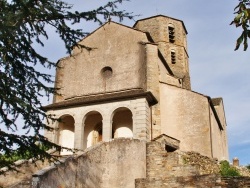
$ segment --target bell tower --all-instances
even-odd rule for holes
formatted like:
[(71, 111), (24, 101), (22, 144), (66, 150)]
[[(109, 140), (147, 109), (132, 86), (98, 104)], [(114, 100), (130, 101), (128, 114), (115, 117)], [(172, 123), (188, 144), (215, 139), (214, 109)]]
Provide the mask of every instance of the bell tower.
[(153, 42), (158, 45), (159, 52), (164, 58), (175, 77), (177, 77), (182, 83), (183, 88), (191, 90), (191, 85), (190, 81), (188, 56), (187, 47), (187, 31), (184, 24), (181, 20), (176, 19), (161, 15), (156, 16), (140, 20), (135, 23), (134, 28), (149, 33), (152, 38)]

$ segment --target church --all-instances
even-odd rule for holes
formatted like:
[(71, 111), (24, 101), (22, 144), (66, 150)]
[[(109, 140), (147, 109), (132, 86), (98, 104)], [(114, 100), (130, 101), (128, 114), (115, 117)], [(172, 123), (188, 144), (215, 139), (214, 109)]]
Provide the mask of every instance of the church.
[[(227, 127), (222, 98), (212, 98), (192, 90), (189, 69), (189, 58), (187, 46), (187, 31), (183, 21), (162, 15), (158, 15), (136, 21), (132, 28), (113, 21), (109, 21), (91, 33), (78, 43), (89, 48), (73, 47), (71, 56), (60, 59), (56, 71), (55, 87), (59, 89), (60, 95), (55, 95), (52, 104), (44, 107), (48, 115), (53, 115), (60, 120), (48, 124), (55, 130), (45, 132), (45, 136), (51, 141), (65, 147), (83, 150), (93, 147), (100, 142), (107, 142), (114, 139), (123, 138), (139, 139), (148, 142), (155, 140), (163, 136), (171, 139), (178, 143), (177, 148), (170, 145), (165, 149), (171, 151), (177, 149), (184, 151), (193, 151), (205, 156), (222, 160), (228, 160)], [(71, 155), (69, 151), (63, 150), (60, 155)]]
[(54, 95), (53, 103), (44, 107), (47, 115), (55, 117), (59, 121), (51, 121), (47, 124), (54, 130), (45, 132), (45, 137), (49, 140), (64, 147), (79, 149), (76, 153), (63, 149), (59, 156), (60, 162), (53, 164), (41, 161), (32, 162), (24, 160), (17, 161), (18, 169), (21, 173), (16, 173), (4, 168), (5, 174), (0, 177), (0, 187), (30, 187), (37, 188), (60, 187), (91, 188), (141, 188), (164, 187), (168, 188), (179, 187), (218, 187), (225, 188), (250, 186), (250, 178), (235, 177), (225, 178), (220, 176), (219, 160), (228, 160), (227, 127), (222, 97), (212, 98), (192, 90), (189, 68), (189, 57), (187, 47), (187, 31), (183, 21), (162, 15), (137, 20), (132, 28), (110, 20), (80, 41), (79, 45), (89, 47), (85, 49), (75, 45), (70, 56), (60, 59), (56, 71), (55, 86), (60, 94)]

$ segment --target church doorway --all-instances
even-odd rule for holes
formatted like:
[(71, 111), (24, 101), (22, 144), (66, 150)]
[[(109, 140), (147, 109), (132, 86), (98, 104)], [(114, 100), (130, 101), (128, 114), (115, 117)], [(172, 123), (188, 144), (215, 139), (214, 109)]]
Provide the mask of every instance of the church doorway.
[(116, 109), (113, 114), (112, 132), (112, 138), (127, 137), (127, 138), (130, 137), (132, 138), (133, 136), (133, 128), (132, 113), (128, 108), (122, 107), (117, 109)]
[[(74, 138), (75, 132), (74, 134), (75, 126), (75, 122), (73, 117), (69, 115), (66, 115), (59, 118), (58, 131), (58, 138), (57, 143), (62, 146), (65, 147), (72, 149), (74, 148)], [(63, 149), (60, 154), (63, 155), (71, 155), (72, 153), (72, 152), (65, 149)]]
[(84, 134), (83, 145), (83, 149), (85, 149), (94, 145), (102, 141), (103, 128), (102, 121), (102, 117), (100, 113), (96, 111), (91, 111), (85, 116), (84, 127)]

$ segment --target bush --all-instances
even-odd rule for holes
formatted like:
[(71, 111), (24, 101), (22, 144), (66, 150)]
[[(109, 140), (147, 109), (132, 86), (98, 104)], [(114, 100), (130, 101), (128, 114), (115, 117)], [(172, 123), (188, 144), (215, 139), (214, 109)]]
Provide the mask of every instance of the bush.
[(240, 176), (240, 174), (238, 170), (234, 167), (230, 166), (229, 162), (227, 161), (221, 161), (220, 166), (220, 172), (221, 176), (225, 177), (236, 176)]
[(250, 164), (246, 165), (246, 167), (249, 171), (250, 169)]
[[(28, 150), (21, 151), (13, 150), (13, 152), (11, 153), (6, 154), (2, 153), (0, 153), (0, 161), (3, 163), (0, 163), (0, 168), (4, 167), (9, 164), (13, 163), (19, 160), (27, 160), (32, 158), (33, 156), (33, 154)], [(49, 147), (44, 145), (42, 145), (38, 143), (39, 145), (39, 149), (46, 151), (52, 148)]]

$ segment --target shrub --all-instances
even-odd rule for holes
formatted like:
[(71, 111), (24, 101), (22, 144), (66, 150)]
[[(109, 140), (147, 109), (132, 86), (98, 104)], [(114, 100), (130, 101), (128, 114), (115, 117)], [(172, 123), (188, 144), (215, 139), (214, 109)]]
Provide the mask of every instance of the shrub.
[(221, 161), (220, 166), (220, 172), (221, 176), (225, 177), (236, 176), (240, 176), (240, 174), (238, 170), (234, 167), (230, 166), (229, 162), (227, 161)]
[(250, 171), (250, 164), (249, 164), (245, 166), (247, 167), (246, 168)]
[[(6, 153), (0, 153), (0, 160), (2, 163), (0, 164), (0, 168), (5, 167), (5, 166), (14, 162), (22, 159), (27, 160), (32, 158), (33, 156), (33, 154), (28, 150), (20, 151), (16, 151), (14, 149), (12, 153), (4, 154)], [(50, 147), (47, 147), (49, 146), (39, 144), (39, 148), (42, 150), (46, 151), (50, 149)]]

